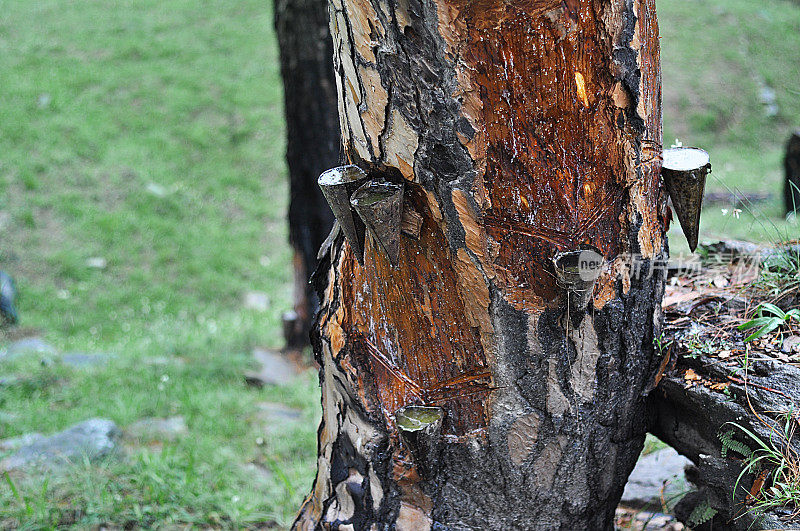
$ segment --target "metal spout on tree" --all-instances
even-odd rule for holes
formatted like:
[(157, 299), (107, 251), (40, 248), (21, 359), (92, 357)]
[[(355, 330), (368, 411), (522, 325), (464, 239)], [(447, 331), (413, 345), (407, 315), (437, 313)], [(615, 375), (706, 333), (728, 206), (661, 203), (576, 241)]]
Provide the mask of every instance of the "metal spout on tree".
[(557, 253), (553, 259), (554, 268), (558, 285), (567, 292), (570, 310), (579, 312), (584, 310), (592, 299), (595, 284), (605, 259), (596, 247), (586, 244), (582, 244), (578, 248)]
[(438, 407), (426, 406), (407, 406), (395, 412), (395, 420), (402, 442), (408, 449), (413, 457), (419, 473), (422, 477), (429, 477), (437, 460), (440, 444), (442, 423), (444, 418), (444, 410)]
[(678, 147), (665, 150), (663, 154), (663, 160), (661, 174), (683, 231), (692, 252), (696, 249), (698, 242), (700, 216), (707, 175), (711, 172), (710, 158), (707, 152), (699, 148), (687, 147)]
[(400, 237), (402, 225), (402, 213), (404, 186), (386, 181), (372, 181), (361, 186), (350, 199), (350, 203), (364, 223), (374, 241), (385, 253), (393, 267), (397, 267), (400, 253)]
[(354, 165), (347, 165), (330, 169), (322, 173), (318, 179), (318, 183), (340, 227), (351, 247), (359, 263), (363, 264), (363, 258), (365, 231), (364, 226), (359, 217), (355, 215), (350, 202), (350, 197), (368, 178), (367, 174), (360, 168)]

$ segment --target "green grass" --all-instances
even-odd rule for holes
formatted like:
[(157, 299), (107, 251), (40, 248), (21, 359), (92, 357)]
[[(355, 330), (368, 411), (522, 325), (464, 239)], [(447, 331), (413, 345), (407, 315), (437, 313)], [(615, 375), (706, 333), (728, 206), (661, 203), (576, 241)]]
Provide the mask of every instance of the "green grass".
[[(241, 381), (254, 345), (280, 345), (278, 315), (290, 306), (291, 286), (284, 217), (287, 199), (280, 83), (270, 1), (108, 1), (0, 0), (0, 266), (18, 279), (22, 327), (36, 329), (58, 349), (109, 352), (116, 356), (106, 366), (77, 370), (57, 364), (41, 367), (34, 358), (0, 365), (2, 373), (23, 376), (14, 386), (0, 388), (0, 439), (32, 431), (53, 432), (90, 417), (108, 417), (123, 426), (146, 416), (185, 415), (190, 433), (171, 445), (130, 445), (126, 459), (78, 467), (65, 477), (0, 478), (0, 527), (84, 527), (101, 524), (244, 526), (273, 521), (286, 526), (312, 482), (319, 398), (313, 373), (285, 389), (252, 390)], [(746, 212), (738, 219), (711, 209), (705, 212), (700, 237), (727, 235), (765, 239), (799, 232), (779, 219), (781, 149), (790, 130), (800, 121), (800, 6), (787, 0), (660, 0), (665, 96), (665, 138), (708, 149), (715, 167), (708, 188), (772, 191), (774, 198), (755, 219)], [(258, 402), (279, 401), (303, 410), (303, 421), (268, 433), (256, 414)], [(267, 291), (272, 305), (266, 314), (242, 309), (241, 300), (247, 290)], [(779, 114), (768, 118), (758, 95), (764, 84), (774, 88)], [(271, 477), (257, 481), (241, 469), (251, 461), (271, 469)], [(105, 269), (88, 268), (86, 261), (97, 256), (108, 261)], [(673, 235), (673, 246), (680, 250), (680, 236)]]
[[(130, 458), (76, 471), (70, 481), (40, 478), (14, 479), (23, 503), (0, 481), (0, 526), (30, 526), (184, 522), (227, 526), (256, 521), (288, 523), (312, 481), (319, 399), (313, 374), (288, 389), (252, 390), (242, 382), (253, 345), (280, 345), (278, 315), (290, 305), (291, 291), (284, 219), (287, 198), (280, 84), (270, 2), (258, 1), (78, 1), (0, 1), (0, 102), (0, 210), (11, 217), (0, 238), (0, 264), (18, 280), (22, 326), (37, 329), (60, 350), (102, 351), (117, 356), (107, 366), (92, 370), (1, 364), (3, 374), (24, 374), (24, 381), (0, 392), (0, 438), (33, 431), (52, 432), (95, 415), (112, 419), (122, 426), (146, 416), (185, 415), (191, 433), (172, 446), (132, 448)], [(265, 437), (264, 425), (253, 418), (257, 402), (280, 401), (305, 410), (303, 422)], [(241, 309), (242, 296), (249, 289), (269, 292), (272, 310), (264, 314)], [(260, 485), (240, 469), (251, 460), (274, 468), (273, 479)], [(105, 257), (108, 266), (101, 271), (86, 266), (90, 257)], [(166, 357), (166, 365), (151, 363)]]

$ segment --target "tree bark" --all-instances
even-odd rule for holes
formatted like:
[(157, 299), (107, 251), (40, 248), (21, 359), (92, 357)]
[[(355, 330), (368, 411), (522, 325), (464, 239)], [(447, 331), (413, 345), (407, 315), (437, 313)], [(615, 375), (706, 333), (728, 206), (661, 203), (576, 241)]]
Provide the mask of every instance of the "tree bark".
[(785, 210), (787, 214), (794, 212), (800, 211), (800, 129), (792, 134), (787, 142), (784, 159), (785, 176), (784, 189), (784, 200)]
[(282, 78), (284, 83), (284, 106), (287, 129), (287, 148), (286, 155), (290, 184), (290, 201), (288, 213), (289, 237), (294, 254), (293, 264), (295, 281), (294, 308), (295, 315), (284, 323), (287, 346), (293, 348), (307, 346), (311, 321), (317, 306), (316, 293), (308, 282), (309, 276), (317, 266), (317, 251), (333, 225), (333, 216), (316, 183), (317, 175), (338, 162), (340, 146), (335, 82), (331, 59), (333, 53), (328, 21), (326, 0), (278, 0), (275, 5), (275, 25), (278, 38)]
[[(327, 251), (317, 278), (322, 300), (318, 322), (311, 334), (319, 364), (323, 406), (317, 477), (294, 525), (299, 529), (611, 529), (614, 510), (641, 449), (647, 426), (646, 392), (659, 366), (652, 339), (658, 335), (664, 274), (656, 265), (666, 258), (666, 204), (660, 177), (661, 125), (658, 37), (654, 0), (532, 0), (525, 2), (442, 0), (331, 0), (330, 8), (343, 146), (349, 160), (363, 168), (373, 181), (405, 183), (404, 209), (423, 219), (418, 238), (403, 234), (396, 268), (371, 235), (366, 240), (362, 264), (341, 235)], [(587, 308), (575, 307), (571, 284), (556, 280), (553, 257), (588, 245), (598, 249), (606, 261)], [(413, 429), (415, 418), (425, 429)]]

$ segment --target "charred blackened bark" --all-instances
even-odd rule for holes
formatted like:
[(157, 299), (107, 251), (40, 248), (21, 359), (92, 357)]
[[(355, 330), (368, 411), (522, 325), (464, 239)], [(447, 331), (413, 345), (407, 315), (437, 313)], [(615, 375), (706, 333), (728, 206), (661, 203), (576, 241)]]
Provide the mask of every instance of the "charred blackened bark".
[[(349, 162), (359, 165), (375, 181), (404, 182), (403, 219), (420, 219), (415, 237), (403, 232), (396, 261), (372, 235), (365, 239), (363, 266), (341, 235), (328, 250), (318, 278), (322, 298), (314, 349), (320, 365), (323, 409), (317, 479), (295, 523), (296, 528), (386, 529), (608, 529), (627, 477), (643, 445), (647, 414), (644, 396), (658, 365), (652, 344), (659, 327), (664, 278), (656, 264), (665, 259), (665, 194), (660, 180), (661, 152), (660, 73), (654, 0), (533, 0), (525, 2), (447, 0), (331, 0), (331, 21), (343, 143)], [(558, 281), (553, 260), (557, 254), (580, 249), (597, 250), (604, 263), (590, 298), (570, 292), (571, 281)], [(442, 419), (424, 417), (423, 444), (407, 432), (409, 406), (426, 406), (442, 412)]]
[(784, 160), (785, 175), (784, 192), (784, 197), (785, 209), (787, 213), (800, 211), (800, 130), (796, 130), (787, 142)]
[(307, 281), (317, 264), (317, 251), (333, 225), (333, 216), (315, 181), (320, 173), (338, 162), (340, 146), (335, 83), (331, 59), (333, 53), (328, 21), (326, 0), (277, 0), (275, 7), (275, 25), (279, 43), (282, 77), (284, 84), (285, 113), (287, 128), (287, 161), (290, 183), (290, 200), (288, 216), (290, 242), (294, 251), (295, 299), (294, 315), (286, 319), (284, 332), (288, 347), (302, 347), (308, 343), (308, 333), (317, 301), (315, 293)]

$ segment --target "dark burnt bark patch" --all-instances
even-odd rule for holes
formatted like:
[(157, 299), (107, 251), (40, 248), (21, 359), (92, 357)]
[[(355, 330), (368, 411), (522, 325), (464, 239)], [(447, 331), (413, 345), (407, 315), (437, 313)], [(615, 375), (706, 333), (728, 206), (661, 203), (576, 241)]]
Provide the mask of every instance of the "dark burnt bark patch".
[(297, 318), (290, 326), (286, 338), (289, 347), (302, 347), (307, 344), (310, 325), (318, 301), (307, 279), (317, 266), (316, 253), (333, 225), (333, 216), (316, 183), (318, 175), (338, 162), (340, 146), (335, 85), (331, 60), (333, 54), (327, 14), (327, 3), (323, 0), (277, 0), (275, 7), (275, 24), (279, 46), (282, 78), (284, 85), (284, 111), (287, 127), (287, 147), (286, 156), (290, 185), (290, 199), (288, 215), (289, 239), (295, 253), (294, 266), (296, 279), (295, 308)]

